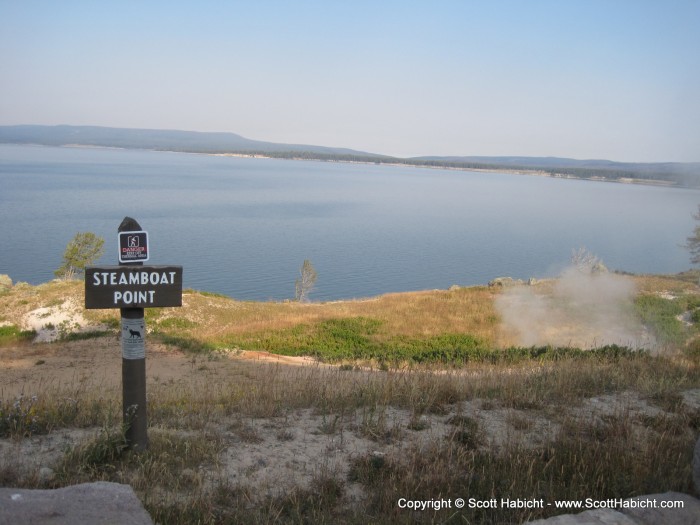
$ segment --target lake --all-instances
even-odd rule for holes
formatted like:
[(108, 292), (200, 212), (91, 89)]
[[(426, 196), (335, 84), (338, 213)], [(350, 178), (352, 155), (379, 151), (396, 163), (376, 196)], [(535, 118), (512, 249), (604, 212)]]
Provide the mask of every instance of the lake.
[(573, 248), (586, 247), (610, 268), (637, 273), (674, 273), (690, 268), (688, 252), (681, 246), (696, 224), (692, 217), (700, 202), (699, 190), (571, 180), (532, 176), (362, 164), (227, 157), (136, 150), (0, 145), (0, 220), (3, 225), (0, 271), (15, 280), (37, 284), (52, 279), (68, 241), (78, 232), (91, 231), (105, 238), (105, 253), (100, 264), (117, 264), (117, 228), (124, 216), (133, 216), (150, 235), (151, 264), (184, 265), (184, 286), (224, 294), (243, 300), (280, 300), (294, 297), (294, 282), (305, 259), (311, 260), (319, 275), (310, 299), (318, 301), (375, 296), (384, 293), (483, 284), (500, 275), (520, 278), (556, 276), (567, 264)]

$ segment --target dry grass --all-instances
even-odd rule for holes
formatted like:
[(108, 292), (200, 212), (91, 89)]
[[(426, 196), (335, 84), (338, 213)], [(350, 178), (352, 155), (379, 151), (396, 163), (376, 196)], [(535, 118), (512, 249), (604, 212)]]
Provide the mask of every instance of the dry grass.
[[(37, 375), (62, 359), (75, 363), (75, 379), (59, 384), (48, 381), (29, 382), (23, 398), (3, 392), (0, 398), (0, 484), (47, 488), (94, 480), (114, 480), (132, 485), (154, 519), (161, 523), (516, 523), (549, 515), (553, 510), (442, 509), (419, 513), (397, 508), (398, 498), (424, 499), (474, 497), (569, 499), (624, 497), (646, 493), (691, 490), (690, 459), (700, 424), (700, 356), (692, 353), (659, 356), (623, 353), (564, 355), (556, 360), (523, 359), (512, 363), (469, 362), (459, 367), (441, 368), (435, 363), (409, 367), (289, 366), (239, 359), (232, 353), (187, 354), (174, 347), (168, 352), (178, 359), (173, 374), (148, 381), (150, 449), (137, 455), (124, 449), (119, 386), (84, 379), (79, 367), (95, 371), (95, 363), (80, 360), (90, 349), (84, 341), (30, 346), (21, 344), (0, 348), (3, 357), (26, 358), (26, 369)], [(396, 337), (426, 339), (448, 333), (472, 335), (492, 344), (499, 339), (499, 323), (492, 304), (496, 291), (484, 288), (386, 295), (375, 299), (320, 304), (250, 303), (188, 291), (183, 309), (149, 311), (148, 324), (159, 332), (214, 345), (264, 334), (287, 333), (299, 326), (317, 326), (328, 320), (360, 318), (378, 321), (376, 338), (387, 340)], [(26, 312), (80, 296), (83, 287), (76, 283), (52, 283), (39, 287), (19, 287), (0, 297), (0, 320), (19, 326)], [(644, 293), (691, 293), (696, 285), (663, 278), (636, 278)], [(115, 318), (115, 311), (86, 313), (94, 323)], [(41, 466), (53, 468), (53, 476), (41, 475)]]
[[(448, 334), (468, 334), (490, 346), (506, 347), (515, 344), (514, 336), (504, 331), (494, 306), (494, 299), (501, 290), (485, 287), (470, 287), (451, 290), (439, 290), (382, 295), (376, 298), (322, 303), (268, 302), (254, 302), (238, 301), (213, 294), (185, 291), (183, 299), (183, 307), (178, 309), (148, 309), (149, 328), (218, 346), (225, 346), (227, 341), (258, 338), (303, 326), (314, 326), (324, 321), (362, 317), (377, 321), (380, 325), (377, 336), (380, 341), (396, 336), (421, 339)], [(83, 303), (83, 285), (79, 282), (55, 281), (38, 286), (18, 285), (0, 297), (0, 322), (20, 326), (27, 313), (41, 307), (61, 305), (70, 300), (77, 304)], [(697, 283), (669, 276), (639, 276), (634, 278), (639, 293), (660, 293), (683, 294), (698, 293)], [(93, 310), (79, 312), (91, 322), (115, 325), (118, 319), (118, 310)], [(551, 292), (553, 280), (538, 283), (536, 293), (546, 295)]]
[(425, 337), (448, 333), (468, 333), (488, 341), (495, 341), (498, 327), (496, 314), (493, 307), (493, 292), (485, 288), (465, 288), (453, 291), (434, 291), (391, 294), (372, 299), (319, 303), (260, 303), (232, 301), (224, 298), (203, 295), (196, 293), (186, 294), (182, 312), (160, 312), (164, 316), (174, 315), (185, 318), (194, 323), (193, 330), (202, 341), (211, 342), (223, 341), (232, 336), (262, 335), (289, 329), (299, 325), (313, 325), (325, 320), (363, 317), (380, 321), (382, 326), (382, 334), (386, 337), (396, 334), (411, 337)]
[(681, 295), (685, 293), (698, 293), (697, 285), (700, 278), (700, 272), (696, 271), (690, 271), (683, 274), (666, 276), (662, 275), (648, 275), (636, 277), (635, 280), (639, 293), (658, 293), (667, 292), (676, 295)]
[[(149, 386), (150, 450), (138, 456), (125, 451), (118, 423), (119, 392), (82, 388), (51, 388), (38, 393), (36, 401), (20, 410), (26, 424), (11, 431), (8, 446), (0, 457), (0, 478), (6, 484), (30, 487), (55, 487), (92, 480), (108, 480), (131, 484), (156, 520), (169, 523), (311, 522), (334, 523), (398, 522), (405, 523), (443, 521), (456, 518), (485, 523), (515, 522), (545, 516), (548, 512), (466, 510), (454, 516), (454, 509), (417, 514), (397, 509), (398, 498), (514, 497), (555, 499), (625, 497), (641, 493), (690, 490), (690, 455), (700, 423), (700, 370), (697, 363), (642, 355), (617, 359), (565, 360), (545, 366), (528, 363), (510, 367), (481, 365), (442, 373), (426, 370), (342, 370), (338, 367), (296, 367), (235, 360), (237, 374), (222, 376), (195, 375)], [(88, 426), (86, 436), (53, 453), (55, 478), (43, 481), (36, 472), (46, 463), (21, 465), (8, 460), (17, 448), (75, 427)], [(305, 468), (295, 465), (305, 447), (311, 447)], [(78, 396), (78, 403), (65, 405), (69, 396)], [(24, 461), (31, 462), (29, 448)]]

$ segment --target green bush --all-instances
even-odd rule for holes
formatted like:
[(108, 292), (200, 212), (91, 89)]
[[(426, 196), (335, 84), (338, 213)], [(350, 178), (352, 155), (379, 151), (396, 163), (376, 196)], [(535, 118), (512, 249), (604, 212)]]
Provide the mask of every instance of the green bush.
[(432, 362), (451, 363), (458, 363), (473, 360), (482, 360), (489, 351), (480, 340), (468, 334), (445, 334), (426, 338), (393, 338), (389, 341), (384, 350), (384, 355), (395, 360), (408, 360), (418, 363)]
[(0, 345), (5, 345), (31, 341), (36, 335), (36, 331), (32, 330), (25, 331), (20, 329), (14, 325), (7, 325), (5, 326), (0, 326)]
[(299, 325), (290, 329), (248, 337), (244, 339), (227, 341), (227, 345), (262, 350), (285, 355), (310, 355), (326, 361), (334, 361), (350, 359), (363, 359), (384, 361), (435, 362), (453, 363), (467, 361), (485, 349), (482, 342), (469, 334), (448, 334), (426, 338), (395, 337), (387, 338), (380, 333), (382, 322), (372, 318), (357, 317), (326, 320), (313, 325)]
[(652, 295), (641, 295), (635, 299), (635, 309), (643, 324), (649, 327), (654, 333), (659, 343), (678, 345), (685, 341), (687, 334), (682, 322), (676, 317), (684, 313), (686, 305), (686, 301), (682, 299), (677, 299), (671, 300)]
[(222, 343), (223, 346), (268, 351), (272, 353), (287, 355), (306, 355), (330, 362), (346, 360), (373, 360), (386, 365), (390, 363), (438, 363), (450, 365), (459, 365), (469, 362), (512, 363), (533, 359), (549, 361), (570, 358), (613, 360), (639, 354), (631, 349), (614, 345), (592, 350), (552, 347), (511, 348), (503, 350), (490, 348), (485, 342), (470, 334), (444, 334), (428, 337), (386, 336), (381, 332), (382, 322), (371, 318), (357, 317), (326, 320), (313, 325), (298, 325), (289, 329), (250, 335), (244, 338), (230, 339)]

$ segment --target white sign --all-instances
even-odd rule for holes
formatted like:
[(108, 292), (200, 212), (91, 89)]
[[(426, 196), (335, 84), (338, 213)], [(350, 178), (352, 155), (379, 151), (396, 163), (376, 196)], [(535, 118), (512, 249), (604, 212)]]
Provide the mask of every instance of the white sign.
[(122, 353), (123, 359), (132, 360), (141, 359), (145, 359), (145, 324), (143, 319), (130, 319), (122, 318)]

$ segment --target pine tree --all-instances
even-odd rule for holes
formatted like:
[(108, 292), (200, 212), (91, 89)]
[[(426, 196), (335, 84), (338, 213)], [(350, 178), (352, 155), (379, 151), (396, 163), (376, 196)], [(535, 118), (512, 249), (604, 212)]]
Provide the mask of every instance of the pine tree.
[[(691, 257), (691, 262), (694, 264), (700, 264), (700, 224), (694, 228), (693, 236), (687, 237), (687, 241), (685, 247), (690, 251)], [(700, 221), (700, 206), (699, 204), (697, 213), (693, 214), (693, 218)]]
[(313, 266), (309, 260), (304, 260), (303, 264), (300, 270), (300, 278), (295, 281), (296, 299), (300, 302), (308, 301), (308, 295), (314, 287), (317, 277), (317, 273)]
[(91, 264), (101, 257), (103, 251), (104, 239), (91, 232), (86, 232), (82, 233), (77, 233), (68, 244), (63, 256), (63, 263), (54, 273), (57, 277), (65, 280), (69, 280), (83, 273), (87, 265)]

